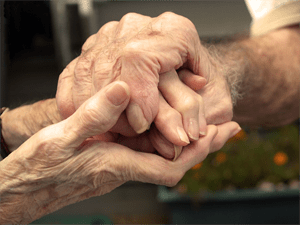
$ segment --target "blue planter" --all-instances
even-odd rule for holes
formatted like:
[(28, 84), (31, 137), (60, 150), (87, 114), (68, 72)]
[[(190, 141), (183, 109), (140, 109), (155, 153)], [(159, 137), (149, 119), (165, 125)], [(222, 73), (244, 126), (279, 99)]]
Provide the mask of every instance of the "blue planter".
[(196, 201), (187, 196), (183, 196), (175, 192), (169, 191), (166, 187), (160, 186), (158, 194), (158, 201), (168, 203), (171, 213), (171, 223), (176, 224), (187, 224), (191, 223), (196, 224), (224, 224), (228, 223), (233, 224), (239, 223), (258, 224), (299, 224), (299, 190), (289, 190), (268, 192), (255, 190), (239, 190), (231, 192), (223, 191), (212, 193), (208, 193), (199, 200)]

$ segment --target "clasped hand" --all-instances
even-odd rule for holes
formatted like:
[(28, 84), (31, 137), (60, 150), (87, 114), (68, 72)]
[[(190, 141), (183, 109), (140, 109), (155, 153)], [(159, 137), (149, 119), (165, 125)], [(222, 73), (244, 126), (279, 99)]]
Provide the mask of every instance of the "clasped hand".
[[(32, 201), (32, 206), (23, 210), (27, 212), (23, 217), (23, 222), (29, 222), (65, 206), (91, 197), (107, 193), (129, 180), (170, 186), (174, 186), (192, 166), (204, 160), (208, 154), (220, 149), (228, 139), (241, 130), (238, 124), (230, 121), (232, 117), (232, 106), (229, 92), (224, 77), (216, 72), (215, 63), (200, 42), (195, 27), (188, 19), (171, 13), (165, 13), (156, 18), (152, 18), (136, 14), (129, 14), (123, 17), (121, 21), (108, 23), (86, 41), (82, 49), (82, 54), (70, 63), (60, 76), (57, 93), (57, 102), (60, 113), (65, 119), (58, 123), (47, 127), (36, 133), (1, 163), (1, 169), (10, 179), (4, 181), (10, 189), (6, 192), (26, 195), (27, 201)], [(174, 158), (178, 146), (182, 152), (175, 161), (169, 160)], [(161, 155), (153, 154), (156, 150)], [(150, 130), (145, 132), (151, 126)]]
[(130, 88), (125, 82), (117, 81), (106, 86), (82, 104), (71, 116), (59, 123), (44, 128), (30, 138), (1, 163), (1, 168), (11, 179), (2, 181), (10, 187), (9, 193), (26, 194), (28, 201), (32, 202), (32, 206), (26, 208), (27, 213), (22, 222), (31, 221), (65, 206), (91, 197), (105, 194), (126, 182), (130, 180), (170, 186), (174, 186), (191, 167), (205, 159), (209, 153), (219, 149), (232, 134), (238, 131), (239, 127), (235, 122), (229, 122), (218, 126), (212, 125), (207, 125), (207, 135), (187, 146), (176, 161), (170, 161), (158, 155), (150, 153), (138, 152), (116, 143), (96, 140), (93, 136), (106, 133), (114, 126), (121, 114), (128, 106), (130, 99)]
[[(232, 106), (230, 94), (224, 76), (218, 73), (217, 62), (212, 58), (201, 44), (196, 30), (192, 22), (181, 16), (171, 13), (165, 13), (155, 18), (149, 17), (133, 13), (124, 16), (120, 22), (111, 22), (103, 26), (97, 34), (91, 36), (82, 47), (82, 54), (70, 63), (60, 76), (57, 93), (57, 104), (62, 116), (67, 119), (81, 104), (111, 82), (118, 80), (124, 81), (129, 85), (131, 92), (131, 98), (127, 108), (111, 131), (127, 137), (132, 137), (144, 132), (154, 121), (154, 124), (147, 135), (138, 136), (138, 138), (127, 139), (123, 144), (130, 144), (131, 148), (149, 152), (156, 150), (163, 156), (170, 159), (174, 158), (176, 150), (180, 152), (182, 147), (206, 134), (206, 124), (219, 124), (230, 121), (232, 117)], [(98, 136), (99, 140), (113, 141), (106, 135)], [(151, 142), (152, 149), (146, 143)]]

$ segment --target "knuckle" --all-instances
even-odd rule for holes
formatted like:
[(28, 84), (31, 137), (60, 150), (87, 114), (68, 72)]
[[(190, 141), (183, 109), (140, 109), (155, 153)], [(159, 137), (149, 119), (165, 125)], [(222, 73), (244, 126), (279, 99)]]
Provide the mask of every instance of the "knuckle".
[(120, 22), (115, 21), (111, 21), (107, 23), (101, 27), (97, 34), (97, 35), (101, 35), (105, 34), (109, 32), (113, 32), (119, 23)]
[(59, 78), (59, 80), (60, 80), (69, 76), (73, 73), (75, 67), (79, 59), (79, 57), (76, 58), (71, 62), (67, 65), (61, 74)]
[(86, 52), (89, 48), (91, 48), (95, 41), (96, 37), (95, 33), (94, 35), (91, 35), (85, 42), (82, 47), (82, 53)]
[(64, 137), (56, 138), (52, 136), (53, 132), (52, 132), (47, 129), (45, 129), (40, 131), (37, 135), (37, 139), (38, 139), (36, 147), (36, 151), (34, 151), (34, 161), (39, 164), (41, 165), (48, 166), (53, 166), (58, 164), (66, 158), (70, 156), (71, 152), (67, 151), (64, 150), (69, 147), (67, 146), (66, 146), (64, 141)]
[(192, 96), (188, 96), (190, 97), (186, 97), (178, 107), (178, 111), (182, 113), (191, 111), (195, 109), (199, 110), (199, 101), (197, 100), (198, 99)]
[(136, 41), (134, 42), (130, 42), (125, 45), (117, 58), (122, 62), (131, 63), (135, 64), (142, 61), (146, 58), (147, 58), (147, 53), (140, 50), (143, 48), (143, 44), (140, 42)]
[(124, 47), (123, 51), (123, 55), (127, 57), (131, 57), (137, 54), (140, 55), (142, 52), (140, 47), (143, 47), (140, 45), (143, 45), (143, 42), (135, 41), (131, 41), (127, 43), (126, 44)]
[(177, 18), (182, 17), (172, 12), (168, 11), (167, 11), (163, 13), (158, 17), (162, 18), (173, 19), (179, 19)]
[(141, 19), (142, 15), (141, 15), (137, 13), (136, 13), (131, 12), (126, 14), (120, 19), (122, 20), (119, 22), (126, 23), (130, 22), (129, 23), (133, 21), (136, 22), (137, 19)]
[[(172, 23), (176, 23), (177, 25), (177, 27), (180, 27), (192, 29), (195, 31), (196, 31), (196, 29), (192, 21), (189, 19), (185, 17), (174, 13), (169, 11), (163, 13), (159, 16), (161, 19), (165, 19), (172, 22)], [(178, 25), (180, 23), (180, 26), (179, 26)], [(185, 25), (183, 26), (181, 26), (181, 25)]]
[(158, 113), (156, 119), (155, 118), (155, 123), (162, 126), (165, 126), (166, 122), (169, 122), (166, 124), (173, 123), (170, 121), (180, 121), (182, 120), (181, 115), (178, 111), (171, 109), (166, 111)]
[(84, 108), (83, 112), (80, 117), (80, 119), (84, 128), (90, 130), (94, 128), (95, 126), (100, 128), (109, 126), (111, 122), (111, 121), (108, 115), (104, 115), (106, 114), (102, 112), (104, 111), (99, 111), (97, 107), (93, 104), (87, 104)]

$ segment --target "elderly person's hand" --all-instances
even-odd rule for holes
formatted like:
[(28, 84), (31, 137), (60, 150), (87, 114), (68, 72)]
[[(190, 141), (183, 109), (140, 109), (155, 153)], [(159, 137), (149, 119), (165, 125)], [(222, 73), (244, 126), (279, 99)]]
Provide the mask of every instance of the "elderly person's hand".
[[(197, 32), (192, 22), (181, 16), (171, 13), (165, 13), (156, 18), (152, 18), (137, 14), (131, 13), (124, 16), (120, 22), (111, 22), (103, 26), (97, 34), (93, 35), (87, 40), (82, 49), (82, 54), (68, 65), (61, 75), (58, 83), (57, 100), (59, 110), (64, 118), (69, 116), (87, 99), (112, 81), (119, 80), (125, 81), (130, 87), (132, 94), (130, 102), (126, 112), (128, 120), (118, 122), (119, 132), (124, 135), (130, 136), (134, 133), (130, 126), (138, 133), (145, 131), (158, 116), (157, 128), (168, 140), (177, 145), (187, 145), (188, 141), (199, 140), (199, 133), (206, 134), (206, 120), (218, 123), (228, 121), (232, 118), (232, 107), (229, 92), (226, 88), (226, 82), (219, 85), (224, 93), (219, 94), (213, 84), (207, 86), (206, 90), (214, 96), (228, 97), (224, 99), (216, 100), (208, 103), (210, 107), (204, 108), (201, 97), (189, 89), (177, 85), (172, 77), (177, 76), (176, 69), (187, 69), (200, 76), (194, 76), (192, 88), (200, 89), (205, 85), (205, 78), (211, 80), (225, 80), (221, 77), (217, 79), (211, 72), (211, 63), (207, 54), (201, 46)], [(161, 79), (167, 80), (163, 85), (157, 86)], [(213, 121), (209, 118), (222, 117)], [(169, 110), (172, 106), (175, 111)], [(166, 102), (171, 106), (167, 107)]]
[(131, 180), (171, 186), (175, 185), (182, 177), (187, 170), (204, 159), (210, 152), (220, 148), (230, 137), (241, 128), (234, 122), (229, 122), (218, 126), (208, 125), (207, 135), (185, 148), (177, 161), (173, 162), (154, 154), (134, 151), (124, 146), (110, 142), (102, 142), (92, 137), (98, 134), (104, 133), (114, 136), (106, 132), (112, 128), (127, 105), (130, 99), (130, 89), (125, 82), (115, 82), (105, 87), (81, 105), (75, 113), (65, 120), (42, 129), (30, 138), (0, 163), (0, 223), (28, 223), (67, 205), (95, 196), (102, 195), (111, 191), (125, 182)]

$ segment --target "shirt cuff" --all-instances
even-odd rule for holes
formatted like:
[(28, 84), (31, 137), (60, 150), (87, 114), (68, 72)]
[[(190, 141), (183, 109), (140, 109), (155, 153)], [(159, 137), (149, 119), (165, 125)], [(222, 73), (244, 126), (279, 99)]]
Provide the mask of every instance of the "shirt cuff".
[(299, 0), (294, 2), (290, 2), (275, 9), (268, 13), (267, 15), (260, 19), (256, 20), (252, 23), (251, 30), (251, 36), (257, 36), (262, 35), (276, 29), (300, 23), (300, 4)]

